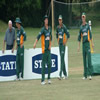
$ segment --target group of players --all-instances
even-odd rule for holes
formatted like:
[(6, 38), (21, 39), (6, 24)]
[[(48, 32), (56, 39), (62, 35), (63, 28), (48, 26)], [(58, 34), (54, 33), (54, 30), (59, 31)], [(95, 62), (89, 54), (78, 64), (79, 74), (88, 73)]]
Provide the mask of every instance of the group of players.
[[(82, 39), (83, 47), (83, 54), (84, 70), (84, 75), (83, 79), (87, 79), (88, 75), (89, 76), (89, 80), (93, 79), (92, 78), (92, 70), (93, 66), (92, 68), (91, 57), (90, 42), (91, 40), (92, 46), (94, 49), (94, 45), (92, 40), (92, 36), (89, 24), (87, 23), (86, 22), (86, 14), (84, 13), (82, 13), (82, 25), (80, 27), (78, 38), (79, 43), (78, 50), (79, 52), (80, 50), (80, 43)], [(43, 52), (42, 61), (42, 75), (41, 84), (46, 84), (45, 79), (45, 63), (47, 63), (48, 67), (48, 83), (51, 84), (50, 78), (51, 64), (51, 56), (50, 52), (52, 37), (51, 29), (48, 25), (48, 17), (46, 14), (44, 17), (44, 25), (41, 30), (34, 44), (33, 48), (35, 48), (38, 41), (40, 37), (43, 38), (42, 41), (42, 54)], [(66, 70), (64, 58), (65, 54), (65, 47), (67, 42), (70, 37), (69, 31), (68, 30), (64, 24), (63, 23), (62, 15), (59, 15), (58, 20), (59, 24), (56, 29), (56, 37), (58, 42), (60, 55), (60, 61), (61, 59), (60, 64), (61, 64), (60, 66), (60, 70), (58, 79), (61, 80), (62, 76), (62, 71), (64, 75), (63, 79), (67, 79), (67, 75)], [(88, 61), (88, 65), (87, 63)]]
[[(50, 78), (51, 68), (51, 51), (50, 53), (51, 48), (52, 36), (52, 32), (51, 28), (48, 24), (48, 17), (46, 14), (44, 17), (44, 25), (38, 35), (34, 43), (33, 47), (35, 50), (37, 43), (41, 36), (42, 52), (42, 73), (41, 71), (42, 76), (41, 80), (41, 84), (44, 85), (46, 84), (45, 79), (45, 64), (49, 65), (48, 66), (48, 84), (50, 84), (52, 83)], [(83, 47), (83, 54), (84, 70), (84, 75), (83, 79), (87, 79), (88, 75), (90, 80), (92, 79), (92, 70), (91, 57), (90, 42), (91, 40), (92, 46), (93, 48), (94, 46), (92, 39), (92, 36), (89, 25), (90, 24), (86, 23), (86, 14), (84, 13), (82, 13), (82, 25), (80, 27), (78, 38), (79, 43), (78, 50), (79, 52), (80, 48), (80, 43), (82, 39)], [(63, 24), (63, 20), (62, 15), (59, 15), (58, 20), (59, 24), (56, 29), (56, 36), (58, 43), (59, 47), (60, 59), (60, 70), (58, 79), (61, 80), (62, 78), (62, 71), (64, 75), (63, 79), (67, 79), (67, 75), (65, 62), (64, 58), (65, 54), (65, 50), (66, 44), (70, 36), (69, 32), (65, 25)], [(16, 80), (22, 79), (23, 77), (23, 71), (24, 65), (23, 67), (24, 59), (24, 42), (26, 39), (26, 34), (21, 24), (20, 18), (16, 18), (15, 23), (16, 21), (17, 31), (17, 48), (16, 65), (17, 76)], [(12, 45), (12, 51), (14, 48), (13, 47)], [(87, 63), (88, 61), (88, 65)], [(3, 51), (4, 53), (4, 50)]]

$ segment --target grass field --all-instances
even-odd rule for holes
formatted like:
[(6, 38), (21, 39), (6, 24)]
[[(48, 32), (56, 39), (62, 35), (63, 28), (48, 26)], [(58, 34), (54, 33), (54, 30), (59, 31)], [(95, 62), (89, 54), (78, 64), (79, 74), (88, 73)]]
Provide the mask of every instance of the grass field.
[[(0, 82), (0, 100), (100, 100), (100, 76), (97, 76), (93, 77), (93, 80), (82, 80), (83, 69), (82, 54), (82, 50), (80, 50), (79, 54), (77, 51), (78, 42), (77, 41), (78, 29), (70, 29), (70, 36), (71, 36), (67, 43), (69, 56), (69, 76), (68, 80), (63, 80), (59, 81), (58, 79), (52, 79), (52, 84), (50, 85), (41, 86), (40, 81), (41, 80), (31, 80), (23, 81), (5, 82)], [(39, 28), (25, 28), (25, 30), (27, 34), (27, 40), (25, 43), (25, 47), (26, 49), (34, 47), (33, 46), (33, 44), (37, 35), (40, 30)], [(95, 48), (95, 53), (100, 53), (100, 28), (98, 27), (93, 27), (92, 30), (93, 37)], [(3, 40), (4, 38), (5, 30), (7, 27), (6, 23), (5, 25), (4, 23), (4, 27), (0, 28), (0, 49), (2, 49)], [(52, 46), (58, 46), (57, 43), (55, 36), (54, 37), (54, 44), (53, 42)], [(37, 47), (40, 47), (41, 45), (40, 40), (37, 45)]]

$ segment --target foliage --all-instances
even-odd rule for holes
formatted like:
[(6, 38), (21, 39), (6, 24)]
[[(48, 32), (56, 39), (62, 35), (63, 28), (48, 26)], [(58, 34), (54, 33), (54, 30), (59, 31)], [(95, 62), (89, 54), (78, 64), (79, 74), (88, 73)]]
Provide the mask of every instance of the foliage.
[[(37, 27), (41, 27), (43, 24), (43, 17), (47, 12), (49, 8), (49, 11), (51, 11), (50, 5), (51, 0), (0, 0), (0, 20), (2, 20), (6, 22), (8, 22), (9, 18), (10, 19), (14, 22), (16, 17), (20, 17), (22, 21), (22, 24), (25, 26)], [(69, 21), (69, 25), (73, 24), (72, 23), (72, 20), (71, 20), (73, 16), (73, 14), (72, 10), (73, 6), (71, 4), (70, 6), (65, 8), (67, 9), (66, 12), (70, 13), (67, 15), (68, 19), (67, 20)], [(88, 2), (93, 0), (56, 0), (58, 1), (70, 3), (77, 2)], [(86, 6), (80, 6), (80, 12), (83, 11), (88, 11), (89, 5), (84, 5)], [(96, 8), (94, 9), (98, 9), (99, 5), (94, 7)], [(51, 19), (51, 14), (50, 12), (49, 18)]]

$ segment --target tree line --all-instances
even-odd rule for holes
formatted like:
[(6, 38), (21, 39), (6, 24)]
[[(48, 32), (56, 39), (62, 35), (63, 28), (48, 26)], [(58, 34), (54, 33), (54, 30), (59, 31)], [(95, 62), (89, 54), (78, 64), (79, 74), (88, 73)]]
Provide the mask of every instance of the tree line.
[[(51, 3), (51, 0), (0, 0), (0, 20), (2, 20), (6, 22), (8, 22), (9, 18), (10, 19), (14, 22), (16, 17), (20, 17), (22, 21), (22, 24), (25, 26), (37, 27), (41, 27), (41, 26), (43, 22), (43, 16), (46, 14), (47, 10)], [(56, 0), (58, 1), (71, 3), (74, 2), (84, 2), (93, 1), (91, 0)], [(71, 10), (72, 7), (71, 6), (69, 10)], [(72, 14), (68, 15), (71, 16), (71, 15)]]

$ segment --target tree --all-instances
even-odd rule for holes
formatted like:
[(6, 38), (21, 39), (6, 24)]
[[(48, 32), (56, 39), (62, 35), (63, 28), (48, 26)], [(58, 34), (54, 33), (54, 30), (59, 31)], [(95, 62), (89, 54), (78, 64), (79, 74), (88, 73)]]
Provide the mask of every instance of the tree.
[(0, 13), (1, 13), (0, 15), (0, 19), (6, 22), (8, 22), (9, 19), (13, 20), (14, 23), (16, 17), (20, 17), (22, 21), (24, 26), (28, 26), (39, 27), (41, 26), (43, 20), (43, 16), (46, 14), (46, 10), (47, 10), (49, 3), (50, 5), (50, 0), (41, 0), (43, 1), (39, 0), (0, 0)]

